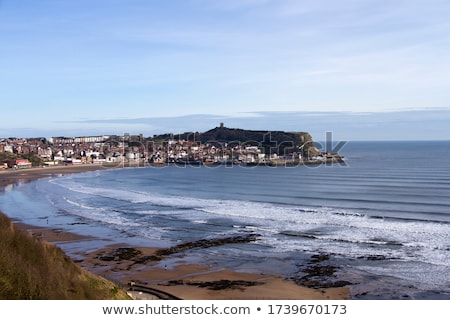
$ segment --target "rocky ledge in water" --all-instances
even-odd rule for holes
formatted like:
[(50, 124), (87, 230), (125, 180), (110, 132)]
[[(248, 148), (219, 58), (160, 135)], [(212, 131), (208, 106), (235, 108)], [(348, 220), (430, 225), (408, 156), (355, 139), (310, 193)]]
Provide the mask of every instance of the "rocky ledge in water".
[(223, 238), (204, 239), (183, 243), (169, 248), (159, 249), (152, 255), (143, 255), (142, 251), (134, 248), (123, 247), (117, 248), (110, 252), (97, 256), (98, 259), (104, 261), (130, 261), (134, 264), (144, 264), (151, 261), (159, 261), (170, 255), (197, 248), (207, 248), (229, 244), (246, 243), (256, 241), (260, 235), (258, 234), (251, 233), (249, 234), (232, 236)]
[(352, 285), (352, 283), (347, 281), (337, 280), (335, 273), (339, 267), (331, 265), (329, 262), (330, 258), (330, 254), (320, 254), (312, 256), (306, 267), (304, 266), (299, 270), (298, 274), (289, 279), (299, 285), (317, 289), (324, 288), (331, 288), (344, 287), (348, 285)]
[(185, 243), (172, 247), (165, 249), (161, 249), (156, 252), (156, 255), (161, 256), (166, 256), (181, 252), (187, 250), (198, 248), (206, 248), (215, 246), (219, 246), (227, 244), (246, 243), (256, 241), (260, 235), (251, 233), (252, 234), (241, 235), (222, 238), (207, 239), (203, 239), (195, 241)]
[(175, 285), (186, 285), (195, 286), (201, 288), (206, 288), (210, 290), (219, 290), (230, 289), (235, 290), (235, 289), (243, 291), (247, 287), (260, 285), (263, 284), (255, 281), (235, 280), (229, 280), (207, 281), (204, 282), (200, 281), (192, 281), (176, 280), (172, 280), (167, 283), (168, 286)]

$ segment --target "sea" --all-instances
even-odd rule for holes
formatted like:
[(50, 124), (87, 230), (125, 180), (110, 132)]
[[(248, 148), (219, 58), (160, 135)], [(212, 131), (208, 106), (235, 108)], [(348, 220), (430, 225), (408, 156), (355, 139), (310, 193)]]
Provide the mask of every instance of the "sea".
[(110, 244), (165, 247), (203, 239), (215, 239), (254, 234), (258, 240), (247, 243), (232, 243), (214, 247), (193, 249), (189, 253), (183, 252), (164, 261), (171, 267), (179, 263), (203, 263), (215, 268), (225, 268), (237, 271), (277, 274), (289, 279), (301, 278), (313, 257), (326, 256), (328, 260), (321, 262), (335, 267), (334, 278), (348, 282), (353, 299), (450, 299), (450, 141), (349, 141), (340, 146), (339, 153), (344, 156), (345, 163), (290, 166), (248, 166), (234, 164), (215, 166), (173, 165), (153, 167), (119, 168), (47, 178), (8, 186), (0, 195), (0, 209), (10, 217), (30, 224), (95, 236), (96, 240), (58, 244), (70, 255), (76, 257), (81, 251), (89, 252)]

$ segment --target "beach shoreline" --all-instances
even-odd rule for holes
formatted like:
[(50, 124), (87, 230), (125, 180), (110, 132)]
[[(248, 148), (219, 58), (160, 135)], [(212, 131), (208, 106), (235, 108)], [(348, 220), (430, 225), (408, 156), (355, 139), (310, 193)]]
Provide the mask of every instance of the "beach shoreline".
[[(233, 300), (323, 300), (328, 299), (337, 300), (350, 299), (349, 288), (343, 287), (314, 289), (299, 285), (278, 275), (238, 272), (200, 264), (193, 264), (187, 259), (180, 258), (177, 264), (168, 266), (164, 264), (164, 257), (160, 257), (156, 260), (149, 259), (143, 263), (143, 258), (155, 256), (155, 252), (161, 248), (152, 248), (132, 246), (125, 244), (104, 245), (94, 252), (77, 252), (67, 253), (78, 256), (74, 261), (82, 267), (93, 273), (114, 281), (130, 290), (137, 289), (129, 284), (138, 285), (162, 291), (181, 299), (194, 300)], [(37, 179), (115, 168), (98, 165), (89, 165), (58, 166), (45, 168), (38, 168), (0, 171), (0, 192), (8, 185), (19, 183), (26, 183)], [(47, 241), (56, 245), (69, 242), (74, 243), (87, 240), (96, 241), (95, 236), (85, 236), (72, 233), (60, 228), (29, 226), (26, 221), (15, 221), (15, 225), (21, 230), (31, 233), (43, 241)], [(139, 289), (137, 294), (133, 296), (137, 299), (155, 299), (155, 295), (139, 293)], [(189, 252), (182, 253), (188, 256)]]

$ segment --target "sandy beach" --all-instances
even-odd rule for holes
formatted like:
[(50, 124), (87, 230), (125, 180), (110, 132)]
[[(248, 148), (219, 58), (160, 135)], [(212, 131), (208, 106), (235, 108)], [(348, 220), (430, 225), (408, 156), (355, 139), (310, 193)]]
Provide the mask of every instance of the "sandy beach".
[[(229, 300), (233, 299), (256, 300), (302, 300), (349, 299), (349, 289), (344, 287), (316, 289), (301, 286), (289, 280), (284, 279), (278, 275), (261, 274), (257, 272), (253, 273), (243, 273), (200, 264), (191, 264), (187, 260), (180, 259), (180, 263), (168, 266), (164, 264), (165, 254), (160, 253), (162, 248), (151, 248), (133, 247), (125, 244), (103, 247), (93, 252), (80, 252), (72, 253), (79, 257), (75, 262), (89, 271), (119, 283), (130, 291), (136, 299), (157, 299), (165, 296), (151, 293), (143, 293), (143, 288), (167, 293), (167, 297), (192, 300)], [(29, 182), (35, 179), (78, 173), (89, 171), (109, 169), (101, 165), (73, 165), (43, 168), (0, 171), (0, 192), (5, 187), (12, 184)], [(71, 233), (62, 229), (46, 228), (28, 225), (26, 221), (15, 221), (16, 226), (25, 231), (31, 233), (40, 239), (57, 245), (63, 242), (75, 242), (88, 239), (95, 242), (95, 237), (87, 237)], [(188, 255), (189, 249), (182, 253)]]

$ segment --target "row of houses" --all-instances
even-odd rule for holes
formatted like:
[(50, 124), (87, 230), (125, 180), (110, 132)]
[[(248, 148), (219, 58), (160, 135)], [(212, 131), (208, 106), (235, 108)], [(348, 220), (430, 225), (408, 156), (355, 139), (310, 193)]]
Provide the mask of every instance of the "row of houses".
[[(194, 161), (204, 163), (248, 162), (246, 163), (260, 162), (268, 160), (289, 159), (293, 160), (302, 158), (301, 152), (283, 153), (282, 157), (275, 152), (269, 154), (259, 145), (219, 142), (201, 144), (197, 141), (169, 139), (168, 141), (156, 141), (151, 138), (145, 138), (141, 135), (135, 136), (127, 134), (121, 136), (108, 136), (64, 137), (53, 137), (49, 139), (42, 138), (20, 139), (14, 138), (0, 139), (0, 152), (8, 152), (25, 157), (31, 155), (35, 155), (41, 158), (43, 164), (50, 165), (63, 164), (104, 163), (138, 162), (147, 163), (155, 163), (190, 162)], [(24, 161), (20, 166), (25, 167)]]
[(217, 164), (242, 162), (249, 163), (260, 163), (266, 161), (270, 161), (283, 159), (300, 160), (302, 157), (300, 152), (293, 152), (285, 154), (281, 156), (276, 152), (266, 153), (263, 147), (259, 145), (254, 145), (247, 143), (218, 143), (220, 142), (202, 144), (196, 141), (174, 140), (154, 144), (153, 148), (149, 148), (149, 161), (153, 163), (192, 162), (200, 162), (206, 164), (210, 164), (219, 163)]
[(62, 163), (87, 163), (90, 156), (101, 156), (97, 149), (109, 136), (96, 136), (94, 137), (63, 138), (61, 137), (47, 139), (42, 137), (40, 138), (6, 138), (0, 139), (0, 153), (9, 153), (14, 154), (14, 157), (6, 157), (6, 159), (14, 159), (1, 163), (1, 168), (26, 168), (31, 166), (31, 162), (28, 160), (31, 156), (41, 160), (38, 162), (42, 165), (54, 165)]
[[(49, 139), (43, 138), (6, 138), (0, 139), (0, 153), (10, 153), (15, 155), (15, 157), (26, 159), (32, 155), (40, 158), (43, 165), (70, 164), (98, 163), (107, 162), (135, 162), (148, 161), (150, 151), (147, 146), (152, 144), (144, 143), (144, 139), (143, 135), (133, 136), (126, 134), (122, 136), (107, 136), (61, 137), (53, 137)], [(1, 167), (20, 168), (25, 167), (24, 162), (16, 163), (11, 161), (6, 164), (2, 162)]]

